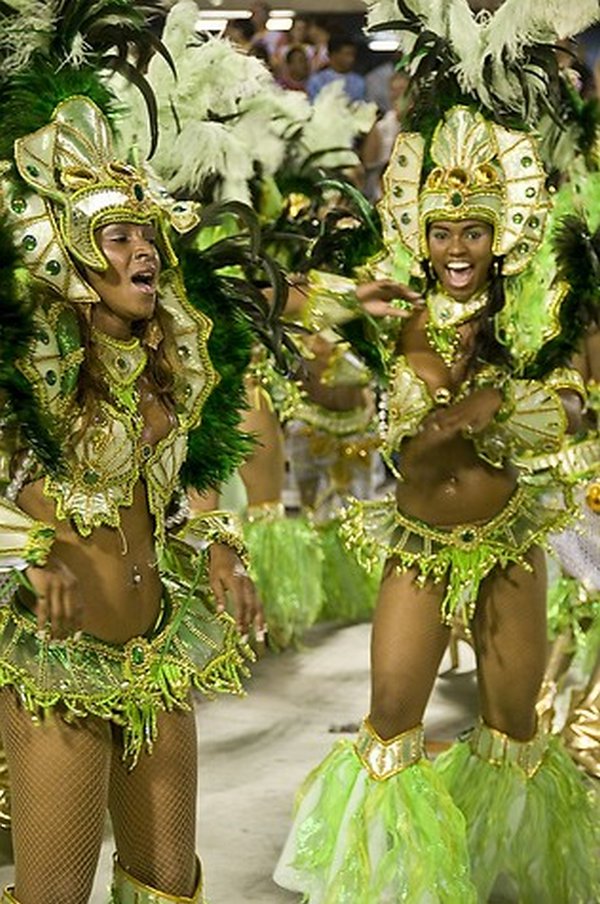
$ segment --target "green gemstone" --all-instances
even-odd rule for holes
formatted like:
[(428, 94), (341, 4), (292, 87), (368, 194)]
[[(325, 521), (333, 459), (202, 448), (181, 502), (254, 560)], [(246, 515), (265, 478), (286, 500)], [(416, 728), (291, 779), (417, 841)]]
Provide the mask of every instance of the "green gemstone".
[(523, 215), (520, 213), (515, 213), (513, 217), (513, 222), (518, 225), (522, 224), (524, 219)]
[(527, 198), (531, 198), (535, 197), (536, 193), (536, 189), (532, 187), (528, 187), (530, 188), (527, 188), (525, 193)]
[(143, 460), (147, 460), (151, 457), (152, 451), (152, 446), (148, 444), (144, 444), (141, 448), (141, 453)]
[(25, 250), (29, 252), (33, 251), (37, 246), (37, 239), (32, 235), (25, 235), (22, 241), (22, 244)]
[(98, 482), (99, 478), (98, 473), (90, 469), (91, 470), (86, 470), (83, 476), (84, 483), (89, 486), (94, 486)]
[(529, 156), (525, 156), (521, 159), (521, 163), (523, 167), (528, 167), (532, 166), (533, 162), (533, 159)]
[(395, 197), (400, 198), (404, 195), (404, 189), (400, 186), (396, 185), (393, 190), (393, 193)]
[(186, 212), (186, 207), (181, 204), (177, 204), (173, 206), (173, 211), (177, 213), (182, 213)]
[(529, 221), (529, 225), (534, 229), (536, 229), (540, 226), (540, 222), (539, 218), (535, 217), (531, 217)]
[(37, 333), (37, 337), (42, 344), (47, 345), (50, 343), (50, 337), (48, 333), (44, 330), (39, 330)]
[(401, 222), (405, 225), (409, 225), (411, 221), (411, 216), (406, 211), (401, 217)]
[(463, 531), (461, 535), (461, 539), (465, 542), (470, 543), (475, 539), (476, 533), (473, 529), (468, 529)]
[(40, 175), (39, 170), (35, 165), (29, 164), (26, 167), (27, 172), (34, 178), (36, 178)]
[(57, 376), (56, 372), (52, 370), (48, 370), (45, 375), (45, 379), (49, 386), (54, 386), (57, 381)]
[(404, 167), (406, 166), (408, 162), (407, 157), (403, 154), (402, 154), (397, 158), (397, 162), (400, 167)]
[(119, 370), (124, 371), (128, 369), (128, 363), (126, 359), (120, 356), (116, 358), (116, 364), (119, 369)]
[(50, 275), (55, 276), (59, 274), (61, 270), (61, 265), (58, 260), (51, 259), (46, 263), (45, 268)]
[(62, 311), (57, 319), (56, 330), (56, 336), (61, 355), (65, 356), (79, 348), (81, 343), (79, 325), (74, 311), (70, 309), (66, 309)]
[(457, 208), (461, 206), (463, 202), (463, 196), (458, 190), (451, 195), (451, 202), (454, 207)]
[(131, 659), (134, 664), (138, 666), (143, 664), (145, 659), (145, 652), (143, 647), (137, 645), (132, 647), (131, 654)]
[(27, 206), (27, 202), (22, 198), (14, 198), (11, 203), (11, 207), (14, 213), (20, 214), (24, 212)]
[(144, 199), (144, 191), (142, 187), (138, 182), (134, 186), (134, 192), (136, 199), (141, 203)]
[(528, 252), (530, 247), (528, 242), (522, 242), (519, 246), (519, 248), (520, 252), (524, 254)]

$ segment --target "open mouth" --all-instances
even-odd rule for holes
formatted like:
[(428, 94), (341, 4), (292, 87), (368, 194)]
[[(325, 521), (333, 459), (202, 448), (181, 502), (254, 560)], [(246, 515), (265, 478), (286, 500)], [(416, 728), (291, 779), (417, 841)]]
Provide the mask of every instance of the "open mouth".
[(456, 289), (464, 289), (469, 283), (473, 275), (474, 267), (466, 261), (457, 261), (447, 264), (446, 269), (449, 287)]
[(156, 273), (153, 269), (146, 271), (142, 271), (133, 275), (131, 278), (132, 283), (141, 291), (148, 294), (154, 294), (156, 290)]

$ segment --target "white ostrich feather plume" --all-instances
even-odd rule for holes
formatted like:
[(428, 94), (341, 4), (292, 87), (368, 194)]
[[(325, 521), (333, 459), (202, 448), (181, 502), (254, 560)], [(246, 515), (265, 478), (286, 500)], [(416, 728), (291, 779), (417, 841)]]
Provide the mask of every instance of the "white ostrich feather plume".
[(6, 4), (13, 8), (19, 15), (18, 19), (13, 22), (9, 18), (3, 23), (0, 35), (0, 50), (4, 57), (0, 69), (0, 75), (14, 75), (26, 66), (35, 51), (47, 46), (49, 38), (53, 31), (54, 13), (54, 3), (41, 0), (11, 0)]
[[(171, 150), (171, 170), (166, 187), (172, 192), (197, 192), (201, 190), (207, 177), (218, 174), (223, 180), (219, 195), (221, 199), (249, 201), (248, 182), (253, 176), (253, 159), (248, 155), (247, 147), (236, 140), (229, 129), (220, 123), (199, 121), (192, 123), (176, 138)], [(165, 177), (165, 169), (163, 164), (161, 176)]]
[[(459, 82), (464, 90), (477, 93), (485, 103), (490, 99), (484, 78), (484, 66), (491, 60), (494, 77), (494, 92), (510, 105), (512, 97), (516, 109), (522, 92), (516, 82), (504, 72), (503, 60), (518, 60), (528, 46), (536, 42), (551, 42), (578, 34), (600, 20), (600, 0), (576, 0), (570, 4), (562, 0), (506, 0), (493, 15), (476, 16), (466, 0), (405, 0), (406, 5), (421, 18), (424, 27), (450, 42), (458, 58), (456, 73)], [(366, 0), (368, 26), (381, 25), (400, 18), (396, 0)], [(408, 34), (400, 37), (402, 49), (406, 52), (414, 45), (414, 37)], [(543, 91), (543, 83), (532, 82), (532, 92)]]
[(376, 105), (369, 103), (352, 103), (344, 92), (342, 80), (337, 80), (326, 86), (317, 96), (313, 105), (311, 120), (303, 128), (301, 143), (304, 157), (320, 152), (330, 151), (327, 155), (319, 159), (319, 163), (328, 166), (347, 166), (356, 162), (356, 156), (352, 150), (353, 143), (357, 136), (369, 131), (376, 118)]

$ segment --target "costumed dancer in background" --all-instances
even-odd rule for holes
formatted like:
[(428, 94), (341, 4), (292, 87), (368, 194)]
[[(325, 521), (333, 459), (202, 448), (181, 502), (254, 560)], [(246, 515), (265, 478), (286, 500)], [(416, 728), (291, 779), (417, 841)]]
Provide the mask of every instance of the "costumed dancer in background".
[[(23, 904), (84, 904), (89, 898), (109, 807), (116, 843), (112, 902), (203, 902), (201, 868), (195, 853), (197, 754), (191, 690), (239, 692), (250, 650), (239, 635), (262, 629), (262, 613), (242, 564), (243, 544), (224, 513), (206, 513), (192, 525), (205, 550), (199, 555), (169, 534), (187, 521), (185, 481), (205, 490), (238, 464), (247, 445), (235, 430), (240, 415), (231, 411), (209, 353), (212, 322), (196, 307), (201, 300), (186, 289), (169, 234), (171, 225), (184, 232), (199, 221), (194, 205), (172, 200), (147, 170), (121, 162), (114, 151), (109, 117), (117, 102), (98, 76), (116, 45), (123, 61), (133, 42), (151, 41), (143, 15), (132, 7), (83, 3), (30, 4), (34, 20), (2, 7), (2, 55), (0, 59), (2, 303), (1, 323), (2, 460), (9, 466), (0, 511), (0, 558), (5, 602), (0, 619), (0, 722), (11, 776), (15, 885), (5, 890), (1, 901)], [(213, 601), (229, 592), (236, 603), (235, 620)], [(203, 269), (201, 254), (182, 250), (189, 272)], [(248, 349), (232, 397), (239, 398)], [(86, 47), (83, 59), (73, 60), (73, 47)]]
[[(579, 359), (579, 366), (587, 385), (586, 429), (566, 443), (564, 449), (552, 456), (543, 456), (532, 463), (538, 471), (552, 466), (560, 469), (566, 480), (572, 482), (578, 509), (576, 525), (549, 537), (553, 563), (559, 567), (549, 590), (549, 626), (552, 645), (537, 706), (538, 716), (550, 729), (560, 732), (573, 759), (592, 776), (600, 778), (600, 686), (599, 681), (600, 581), (600, 441), (598, 437), (600, 358), (600, 332), (594, 323), (588, 330)], [(591, 301), (595, 300), (599, 227), (597, 214), (582, 221), (568, 217), (559, 237), (561, 251), (570, 270), (569, 276), (578, 287), (580, 297), (591, 296)], [(571, 691), (571, 701), (562, 723), (556, 719), (556, 699), (573, 661), (584, 676), (580, 687)], [(587, 199), (593, 186), (598, 188), (598, 174), (586, 179)], [(571, 192), (568, 185), (561, 193)]]
[[(296, 319), (310, 334), (297, 339), (304, 359), (298, 377), (300, 392), (285, 428), (291, 472), (299, 491), (300, 503), (318, 529), (323, 555), (323, 606), (319, 618), (347, 622), (371, 618), (380, 580), (377, 569), (366, 569), (341, 540), (340, 529), (346, 500), (351, 496), (370, 500), (376, 493), (376, 483), (382, 476), (373, 373), (368, 363), (370, 350), (367, 343), (353, 349), (350, 339), (302, 315), (306, 300), (306, 278), (297, 273), (291, 280), (290, 298), (286, 310), (287, 316)], [(297, 270), (321, 269), (334, 274), (352, 273), (355, 267), (381, 249), (381, 229), (377, 213), (354, 187), (339, 180), (326, 180), (318, 191), (313, 190), (304, 215), (304, 220), (319, 221), (319, 229)], [(318, 307), (318, 288), (312, 283), (312, 306)]]
[[(277, 883), (302, 893), (308, 902), (485, 902), (501, 873), (512, 878), (522, 902), (587, 902), (599, 897), (598, 816), (582, 779), (560, 741), (537, 727), (535, 707), (546, 659), (546, 573), (542, 544), (569, 521), (573, 511), (568, 484), (552, 469), (540, 480), (518, 464), (526, 453), (559, 451), (565, 435), (578, 427), (584, 390), (581, 375), (567, 365), (573, 347), (565, 343), (558, 314), (579, 300), (557, 273), (547, 219), (546, 177), (533, 136), (514, 127), (517, 112), (522, 118), (560, 87), (551, 52), (540, 83), (528, 75), (528, 37), (554, 39), (597, 20), (597, 3), (568, 17), (507, 0), (496, 17), (475, 18), (464, 0), (427, 12), (408, 0), (373, 4), (371, 21), (382, 26), (393, 19), (405, 53), (415, 49), (415, 102), (413, 123), (422, 128), (399, 137), (386, 176), (382, 211), (396, 281), (379, 280), (354, 286), (332, 281), (329, 313), (320, 286), (319, 311), (331, 321), (367, 314), (384, 318), (381, 335), (387, 374), (387, 422), (384, 441), (398, 477), (395, 499), (351, 505), (344, 522), (348, 540), (363, 557), (386, 555), (387, 561), (373, 625), (371, 708), (355, 742), (340, 742), (307, 779), (299, 794), (294, 823), (275, 872)], [(481, 715), (476, 727), (431, 765), (424, 756), (423, 715), (457, 610), (471, 626), (477, 658)], [(407, 282), (416, 269), (425, 275), (409, 289)]]
[[(177, 82), (158, 57), (151, 62), (147, 76), (157, 96), (161, 131), (153, 165), (171, 192), (206, 201), (249, 202), (254, 206), (264, 227), (268, 250), (284, 267), (291, 267), (291, 259), (309, 240), (297, 231), (293, 215), (298, 181), (304, 185), (317, 163), (330, 171), (358, 161), (351, 148), (355, 134), (369, 130), (375, 112), (365, 103), (352, 111), (338, 84), (330, 87), (313, 106), (299, 92), (286, 92), (276, 85), (267, 69), (257, 59), (244, 55), (226, 41), (199, 36), (194, 28), (199, 14), (194, 0), (181, 0), (171, 9), (162, 38), (179, 66)], [(259, 349), (247, 375), (247, 406), (243, 428), (258, 438), (254, 454), (240, 471), (247, 497), (244, 532), (250, 555), (251, 571), (266, 609), (271, 647), (282, 648), (298, 641), (322, 610), (321, 545), (313, 525), (304, 517), (286, 517), (283, 504), (284, 464), (281, 425), (299, 395), (296, 386), (273, 373), (273, 361)], [(204, 246), (232, 236), (236, 229), (235, 222), (201, 238)], [(148, 140), (139, 130), (136, 135), (124, 134), (124, 142), (146, 146)]]

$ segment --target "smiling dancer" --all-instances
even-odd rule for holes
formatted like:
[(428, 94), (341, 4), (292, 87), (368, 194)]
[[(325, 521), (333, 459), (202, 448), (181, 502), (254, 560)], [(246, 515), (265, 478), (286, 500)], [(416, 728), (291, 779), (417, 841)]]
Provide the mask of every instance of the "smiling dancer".
[[(537, 729), (535, 707), (546, 657), (546, 575), (542, 543), (568, 519), (573, 505), (559, 475), (549, 472), (541, 482), (516, 463), (532, 453), (559, 449), (565, 435), (578, 427), (584, 389), (580, 374), (569, 367), (558, 318), (559, 307), (574, 300), (568, 286), (557, 278), (548, 236), (546, 178), (534, 137), (478, 113), (472, 98), (447, 83), (443, 92), (435, 83), (422, 110), (439, 110), (438, 125), (399, 136), (385, 179), (383, 207), (388, 253), (394, 260), (396, 281), (380, 279), (356, 285), (330, 279), (329, 305), (324, 300), (322, 275), (313, 315), (337, 323), (354, 316), (384, 317), (380, 338), (386, 364), (387, 413), (383, 440), (397, 477), (395, 496), (384, 501), (351, 504), (344, 525), (346, 539), (364, 560), (388, 557), (371, 634), (371, 707), (355, 742), (341, 741), (307, 779), (300, 792), (294, 823), (275, 873), (277, 883), (302, 893), (310, 904), (390, 902), (486, 902), (499, 874), (511, 876), (522, 902), (573, 904), (597, 899), (600, 888), (596, 859), (597, 819), (582, 779), (560, 742)], [(425, 758), (423, 716), (456, 613), (471, 627), (477, 658), (481, 715), (476, 727), (432, 765)], [(454, 78), (453, 21), (434, 49), (441, 80)], [(452, 4), (479, 43), (495, 35), (488, 20), (474, 20), (465, 2)], [(406, 19), (410, 39), (432, 23), (401, 2), (398, 17)], [(437, 69), (423, 65), (430, 90)], [(408, 277), (421, 271), (422, 277), (409, 288)], [(563, 354), (550, 356), (549, 338)], [(389, 17), (394, 4), (376, 4)], [(509, 109), (498, 101), (496, 116)], [(539, 327), (541, 343), (531, 337)]]

